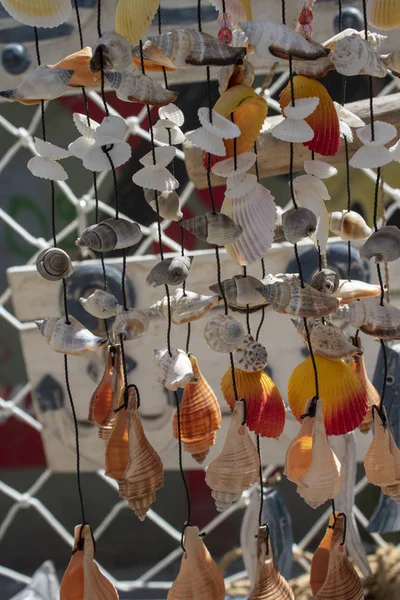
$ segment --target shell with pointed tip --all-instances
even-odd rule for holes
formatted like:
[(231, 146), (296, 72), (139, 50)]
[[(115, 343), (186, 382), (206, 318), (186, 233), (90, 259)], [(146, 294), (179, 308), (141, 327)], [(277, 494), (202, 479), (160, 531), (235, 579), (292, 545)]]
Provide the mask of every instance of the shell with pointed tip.
[[(349, 358), (361, 352), (359, 348), (350, 343), (340, 328), (328, 321), (324, 323), (320, 320), (309, 321), (308, 327), (312, 349), (314, 353), (325, 358), (335, 360), (339, 360), (345, 358)], [(299, 320), (299, 324), (298, 331), (302, 336), (304, 343), (308, 346), (307, 336), (305, 330), (303, 320)]]
[(300, 317), (318, 317), (325, 316), (335, 311), (339, 305), (339, 300), (333, 297), (319, 291), (305, 283), (303, 288), (300, 282), (297, 278), (293, 278), (288, 281), (280, 281), (270, 284), (262, 284), (258, 291), (261, 293), (277, 312), (288, 314)]
[(109, 84), (116, 92), (117, 97), (121, 100), (129, 102), (136, 102), (153, 105), (158, 107), (167, 105), (175, 101), (177, 97), (177, 93), (164, 88), (148, 76), (144, 74), (136, 67), (132, 66), (122, 71), (114, 72), (106, 72), (105, 76)]
[(243, 340), (240, 345), (233, 354), (234, 364), (238, 369), (249, 372), (253, 372), (262, 370), (267, 366), (268, 354), (266, 348), (259, 342), (254, 340), (253, 336), (249, 334)]
[(56, 247), (52, 248), (48, 248), (40, 252), (36, 260), (36, 267), (39, 274), (45, 279), (51, 281), (57, 281), (69, 277), (73, 270), (71, 261), (67, 253), (61, 249)]
[(127, 310), (121, 307), (116, 316), (113, 326), (112, 333), (116, 341), (121, 335), (124, 340), (134, 340), (143, 337), (146, 333), (149, 326), (149, 320), (147, 314), (142, 310), (134, 308)]
[(105, 72), (121, 71), (131, 66), (132, 62), (132, 46), (130, 42), (114, 31), (107, 31), (98, 39), (93, 48), (93, 54), (90, 63), (90, 68), (92, 72), (99, 72), (103, 68)]
[(400, 229), (396, 226), (384, 226), (377, 231), (373, 232), (360, 250), (360, 256), (368, 260), (374, 257), (376, 262), (391, 262), (397, 260), (400, 256)]
[(212, 308), (218, 304), (219, 300), (219, 295), (205, 296), (181, 288), (177, 288), (169, 300), (166, 296), (161, 300), (149, 307), (146, 313), (150, 319), (155, 316), (160, 316), (167, 319), (170, 311), (171, 320), (174, 324), (179, 325), (191, 322), (200, 319), (208, 313)]
[(245, 312), (249, 309), (251, 313), (267, 305), (266, 301), (256, 288), (260, 287), (262, 281), (252, 276), (237, 275), (232, 278), (221, 281), (223, 294), (218, 283), (212, 285), (208, 288), (222, 299), (225, 295), (229, 307), (238, 312)]
[(162, 218), (177, 222), (182, 218), (183, 214), (180, 208), (180, 196), (173, 190), (161, 192), (150, 189), (144, 189), (144, 196), (147, 203), (152, 207), (155, 212), (157, 212), (157, 203), (154, 195), (157, 194), (158, 207), (159, 213)]
[(353, 302), (355, 300), (359, 299), (361, 300), (370, 297), (380, 296), (381, 292), (380, 285), (370, 284), (363, 281), (353, 280), (350, 281), (346, 280), (339, 280), (339, 285), (334, 293), (335, 297), (340, 298), (341, 305)]
[(150, 25), (155, 14), (160, 4), (160, 0), (148, 0), (144, 3), (143, 0), (119, 0), (116, 10), (115, 17), (115, 29), (117, 33), (125, 38), (132, 44), (137, 44), (144, 35)]
[(238, 225), (229, 217), (222, 213), (207, 213), (180, 222), (180, 225), (197, 237), (199, 239), (215, 245), (223, 245), (234, 242), (242, 234), (242, 228)]
[(227, 436), (222, 450), (218, 457), (211, 462), (207, 470), (205, 481), (212, 491), (212, 495), (215, 500), (217, 510), (221, 512), (227, 509), (230, 505), (241, 497), (242, 492), (257, 481), (260, 463), (256, 448), (249, 435), (247, 428), (243, 423), (244, 417), (244, 403), (240, 401), (235, 403)]
[(329, 559), (329, 554), (332, 541), (334, 520), (339, 516), (337, 512), (330, 514), (329, 523), (324, 536), (313, 555), (310, 574), (310, 585), (312, 593), (315, 596), (324, 583), (328, 571)]
[(119, 496), (128, 500), (128, 505), (135, 513), (140, 520), (144, 520), (148, 510), (155, 499), (155, 492), (163, 486), (164, 482), (163, 464), (159, 456), (147, 439), (138, 413), (136, 392), (134, 388), (128, 388), (127, 409), (120, 411), (126, 413), (126, 424), (128, 440), (128, 461), (124, 472), (119, 481)]
[(337, 169), (333, 166), (323, 161), (319, 160), (305, 160), (304, 163), (304, 169), (307, 174), (312, 175), (321, 179), (327, 179), (337, 175)]
[(193, 384), (198, 382), (197, 376), (193, 373), (192, 365), (188, 356), (182, 349), (171, 348), (171, 357), (167, 348), (154, 350), (154, 355), (155, 375), (156, 381), (171, 391), (175, 391), (179, 388), (183, 388), (188, 384)]
[(96, 290), (87, 298), (82, 297), (79, 299), (80, 303), (88, 313), (97, 318), (104, 319), (110, 318), (116, 315), (118, 310), (118, 300), (111, 294), (103, 290)]
[(339, 236), (344, 240), (359, 240), (367, 238), (371, 233), (371, 228), (366, 223), (361, 215), (354, 211), (341, 210), (343, 211), (336, 211), (329, 214), (329, 226), (331, 231)]
[(92, 49), (87, 46), (78, 51), (71, 54), (63, 58), (58, 62), (53, 65), (47, 65), (52, 68), (67, 69), (73, 70), (73, 74), (69, 82), (69, 87), (76, 87), (80, 86), (91, 87), (97, 87), (101, 82), (101, 73), (93, 73), (90, 68), (90, 64), (92, 57)]
[(367, 8), (368, 22), (373, 26), (381, 30), (389, 30), (394, 29), (400, 26), (400, 6), (396, 0), (368, 0)]
[(184, 599), (209, 600), (224, 600), (225, 596), (225, 587), (223, 574), (218, 566), (213, 560), (202, 540), (199, 535), (199, 530), (197, 527), (187, 526), (185, 530), (183, 543), (185, 550), (178, 575), (171, 587), (168, 593), (167, 600), (180, 600)]
[(18, 22), (34, 27), (52, 28), (60, 25), (66, 21), (71, 15), (72, 8), (70, 0), (36, 0), (33, 2), (30, 0), (2, 0), (2, 4), (7, 12)]
[(56, 352), (72, 355), (82, 355), (94, 350), (106, 344), (108, 340), (94, 335), (77, 320), (73, 316), (69, 315), (69, 323), (66, 323), (65, 318), (46, 318), (35, 322), (41, 334), (46, 339), (48, 343)]
[(382, 487), (396, 484), (397, 479), (395, 469), (394, 459), (390, 451), (389, 442), (389, 429), (383, 425), (377, 410), (373, 410), (374, 436), (370, 447), (365, 456), (364, 463), (365, 472), (368, 480), (371, 484)]
[(297, 484), (299, 484), (300, 479), (308, 470), (310, 466), (312, 457), (312, 435), (313, 421), (311, 417), (305, 416), (302, 421), (302, 424), (298, 434), (290, 444), (286, 453), (284, 473), (289, 480)]
[[(249, 430), (264, 437), (277, 438), (282, 434), (285, 423), (285, 416), (286, 412), (281, 395), (274, 381), (262, 370), (254, 372), (248, 372), (235, 368), (234, 372), (237, 392), (239, 397), (245, 398), (246, 402), (246, 423)], [(221, 380), (221, 388), (224, 398), (232, 410), (235, 405), (235, 392), (232, 377), (232, 370), (229, 368)]]
[(238, 347), (245, 337), (245, 332), (242, 325), (237, 320), (230, 316), (222, 314), (218, 314), (210, 319), (207, 323), (204, 330), (204, 338), (211, 349), (217, 352), (224, 353), (228, 353), (232, 352)]
[(186, 279), (189, 273), (192, 260), (189, 256), (179, 256), (178, 257), (170, 258), (162, 260), (153, 267), (146, 278), (146, 283), (155, 287), (162, 285), (167, 285), (176, 286), (182, 284)]
[(51, 68), (45, 65), (41, 65), (24, 78), (20, 85), (14, 89), (1, 91), (0, 96), (12, 101), (18, 101), (23, 104), (37, 104), (44, 100), (51, 100), (62, 96), (66, 91), (73, 75), (73, 70), (69, 69)]
[(123, 249), (134, 245), (138, 243), (142, 237), (140, 226), (136, 223), (122, 218), (116, 219), (110, 218), (89, 227), (82, 233), (81, 237), (77, 239), (76, 243), (78, 246), (87, 247), (93, 250), (101, 252), (107, 252), (116, 249)]
[(368, 41), (356, 35), (350, 35), (337, 41), (335, 45), (335, 49), (331, 55), (331, 59), (338, 73), (348, 76), (364, 74), (381, 78), (387, 76), (387, 69), (381, 60), (379, 55)]
[(127, 420), (127, 411), (125, 407), (117, 412), (114, 424), (107, 442), (105, 454), (105, 472), (107, 476), (117, 481), (121, 479), (128, 464), (129, 452)]
[(223, 94), (227, 89), (236, 85), (244, 84), (245, 85), (252, 86), (255, 76), (255, 72), (254, 67), (250, 61), (244, 58), (242, 65), (232, 65), (221, 67), (218, 77), (219, 89), (219, 95)]
[(298, 242), (302, 239), (315, 233), (317, 226), (317, 219), (314, 213), (310, 210), (304, 207), (291, 209), (282, 214), (282, 224), (285, 237), (289, 242), (294, 244)]
[[(377, 390), (370, 380), (366, 370), (364, 358), (362, 355), (352, 357), (350, 363), (360, 378), (366, 390), (368, 402), (368, 410), (363, 420), (359, 426), (359, 430), (363, 433), (368, 433), (373, 425), (373, 420), (372, 407), (375, 405), (379, 405), (381, 399)], [(359, 336), (352, 339), (353, 343), (359, 347), (361, 351), (362, 349), (361, 341)]]
[(314, 274), (312, 278), (311, 285), (316, 289), (326, 294), (330, 295), (336, 292), (339, 286), (339, 277), (336, 271), (332, 270), (333, 269), (324, 268)]
[[(215, 442), (216, 436), (216, 431), (221, 427), (221, 411), (215, 394), (201, 372), (196, 359), (193, 355), (189, 355), (190, 362), (194, 373), (198, 379), (197, 383), (185, 387), (179, 411), (180, 427), (181, 439), (183, 443), (184, 450), (190, 453), (197, 462), (201, 464), (207, 456), (209, 449)], [(173, 434), (178, 440), (179, 436), (178, 413), (175, 413), (173, 421)]]
[(400, 310), (393, 306), (384, 302), (381, 306), (379, 298), (369, 298), (356, 302), (352, 302), (350, 305), (343, 307), (345, 309), (344, 315), (351, 323), (354, 327), (359, 328), (364, 334), (375, 336), (385, 340), (400, 339)]

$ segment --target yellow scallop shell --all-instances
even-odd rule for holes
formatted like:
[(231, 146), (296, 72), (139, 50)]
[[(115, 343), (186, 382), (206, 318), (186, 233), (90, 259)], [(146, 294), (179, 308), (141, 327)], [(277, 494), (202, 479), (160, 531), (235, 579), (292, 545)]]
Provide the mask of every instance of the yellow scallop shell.
[(71, 0), (2, 0), (2, 4), (6, 11), (16, 20), (26, 25), (37, 27), (41, 27), (50, 28), (55, 27), (65, 22), (71, 14), (72, 9)]

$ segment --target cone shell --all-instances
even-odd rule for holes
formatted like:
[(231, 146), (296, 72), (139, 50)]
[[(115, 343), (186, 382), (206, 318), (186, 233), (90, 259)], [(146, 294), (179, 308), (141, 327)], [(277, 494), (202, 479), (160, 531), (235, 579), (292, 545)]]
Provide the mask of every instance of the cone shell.
[(117, 314), (118, 306), (118, 300), (111, 294), (103, 290), (96, 290), (87, 298), (79, 298), (80, 303), (87, 312), (96, 318), (105, 319), (113, 317)]
[[(264, 371), (248, 372), (235, 368), (234, 370), (237, 393), (239, 397), (245, 398), (246, 402), (246, 424), (249, 430), (264, 437), (277, 438), (282, 434), (285, 422), (285, 407), (278, 389), (274, 382)], [(221, 388), (224, 398), (232, 410), (235, 405), (235, 396), (231, 369), (228, 369), (221, 381)]]
[(103, 68), (105, 72), (117, 71), (121, 71), (130, 67), (132, 63), (132, 46), (130, 42), (115, 32), (113, 31), (106, 32), (98, 39), (93, 48), (92, 57), (90, 61), (90, 70), (94, 73), (99, 72)]
[(130, 68), (117, 72), (106, 72), (105, 75), (108, 82), (113, 89), (115, 89), (117, 97), (121, 100), (131, 102), (136, 102), (153, 105), (158, 107), (165, 106), (175, 101), (178, 94), (164, 88), (148, 76), (142, 73), (138, 68), (131, 66)]
[[(353, 369), (359, 376), (366, 390), (368, 401), (368, 410), (366, 415), (360, 425), (359, 428), (362, 433), (368, 433), (373, 425), (373, 420), (372, 407), (375, 405), (379, 405), (381, 399), (377, 390), (370, 380), (366, 370), (364, 358), (361, 354), (352, 358), (351, 363)], [(353, 338), (353, 343), (357, 345), (362, 350), (360, 338), (357, 335), (357, 338)]]
[(358, 212), (343, 210), (341, 211), (337, 211), (330, 213), (329, 227), (332, 232), (340, 236), (344, 240), (361, 240), (371, 235), (371, 228), (366, 223), (362, 216), (357, 213)]
[(289, 480), (297, 484), (299, 484), (300, 479), (308, 470), (311, 464), (312, 454), (312, 435), (313, 421), (311, 417), (305, 416), (302, 421), (302, 424), (299, 432), (290, 445), (286, 453), (284, 473)]
[(353, 302), (348, 306), (351, 324), (358, 328), (365, 334), (375, 336), (385, 340), (400, 339), (400, 311), (395, 307), (384, 302), (382, 306), (379, 298), (368, 298), (357, 302)]
[(158, 315), (168, 320), (169, 313), (170, 311), (171, 320), (174, 324), (179, 325), (198, 320), (207, 314), (212, 308), (218, 304), (220, 298), (216, 295), (210, 296), (204, 296), (178, 287), (170, 298), (169, 302), (166, 296), (161, 300), (150, 307), (147, 312), (149, 318)]
[(237, 275), (232, 278), (221, 281), (223, 293), (221, 291), (219, 283), (211, 285), (209, 289), (218, 294), (219, 298), (225, 297), (229, 306), (233, 310), (240, 312), (247, 312), (248, 309), (251, 313), (267, 305), (266, 301), (256, 288), (260, 287), (262, 281), (252, 276)]
[(46, 318), (35, 322), (40, 332), (55, 352), (71, 355), (82, 355), (94, 350), (106, 344), (108, 340), (94, 335), (77, 320), (73, 316), (69, 315), (69, 323), (66, 323), (65, 318)]
[(160, 0), (149, 0), (145, 2), (141, 0), (119, 0), (115, 15), (115, 31), (134, 45), (143, 37), (151, 23), (154, 16), (160, 4)]
[(360, 250), (360, 256), (368, 260), (374, 257), (376, 262), (391, 262), (397, 260), (400, 256), (400, 229), (396, 226), (386, 226), (382, 227), (371, 235)]
[(225, 596), (225, 587), (223, 575), (219, 567), (213, 560), (202, 540), (199, 536), (199, 528), (186, 525), (183, 545), (185, 549), (181, 564), (180, 570), (168, 593), (167, 600), (188, 600), (192, 599), (201, 600), (224, 600)]
[(115, 422), (107, 442), (105, 457), (105, 472), (107, 476), (118, 481), (122, 478), (128, 463), (128, 455), (129, 451), (127, 421), (127, 411), (125, 407), (117, 412)]
[(211, 349), (216, 352), (225, 353), (233, 352), (238, 347), (245, 337), (245, 332), (242, 325), (237, 320), (230, 316), (222, 314), (218, 314), (210, 319), (207, 323), (204, 330), (204, 338)]
[(188, 275), (192, 260), (192, 259), (186, 256), (178, 256), (176, 257), (162, 260), (153, 267), (146, 278), (146, 283), (155, 287), (162, 285), (167, 285), (176, 286), (182, 284), (186, 279)]
[(400, 7), (397, 0), (368, 0), (367, 8), (368, 22), (373, 26), (381, 30), (389, 30), (394, 29), (400, 26)]
[(235, 403), (227, 436), (222, 450), (218, 457), (211, 462), (206, 473), (206, 482), (212, 491), (212, 495), (216, 502), (217, 510), (221, 512), (241, 497), (243, 491), (256, 482), (258, 478), (260, 463), (256, 448), (249, 435), (247, 428), (243, 423), (244, 417), (244, 403), (240, 401)]
[(336, 271), (331, 269), (325, 268), (316, 272), (313, 276), (311, 283), (312, 287), (326, 294), (330, 295), (336, 292), (339, 286), (339, 277)]
[(287, 240), (288, 241), (294, 244), (298, 242), (302, 239), (315, 233), (317, 226), (317, 219), (314, 213), (310, 210), (303, 207), (291, 209), (282, 214), (282, 223), (284, 234)]
[(89, 227), (82, 233), (81, 237), (77, 239), (76, 243), (78, 246), (87, 247), (93, 250), (101, 252), (107, 252), (116, 249), (123, 249), (134, 245), (139, 242), (142, 237), (140, 226), (136, 223), (127, 220), (122, 218), (114, 219), (110, 218)]
[[(327, 435), (342, 435), (351, 431), (360, 425), (367, 412), (368, 402), (366, 391), (358, 376), (353, 372), (352, 368), (343, 361), (335, 361), (315, 355), (315, 359), (319, 377), (319, 393), (323, 401), (323, 415)], [(305, 412), (308, 399), (315, 395), (315, 383), (313, 367), (311, 357), (309, 357), (294, 369), (288, 381), (288, 400), (293, 413), (298, 420)]]
[(208, 213), (194, 217), (180, 222), (180, 225), (189, 231), (199, 239), (215, 245), (224, 245), (233, 242), (241, 236), (242, 228), (238, 225), (229, 217), (222, 213)]
[(355, 280), (347, 281), (349, 280), (339, 280), (339, 285), (337, 289), (334, 293), (335, 297), (341, 298), (340, 299), (341, 304), (346, 304), (358, 299), (362, 300), (366, 298), (380, 296), (381, 292), (381, 289), (379, 285), (371, 284), (361, 281)]
[(42, 250), (38, 255), (36, 261), (36, 267), (39, 274), (45, 279), (51, 281), (57, 281), (69, 277), (73, 270), (71, 261), (67, 253), (61, 249), (55, 247)]
[(70, 17), (72, 11), (71, 0), (36, 0), (33, 2), (30, 0), (2, 0), (2, 4), (5, 10), (18, 22), (34, 27), (52, 28), (62, 24)]
[(159, 456), (146, 438), (141, 420), (138, 414), (136, 392), (134, 388), (129, 388), (128, 392), (127, 409), (120, 412), (126, 412), (126, 422), (128, 434), (128, 462), (125, 470), (119, 482), (119, 495), (127, 500), (129, 507), (133, 510), (140, 520), (144, 520), (150, 506), (155, 500), (155, 492), (163, 486), (164, 482), (163, 464)]
[(188, 384), (192, 384), (197, 383), (197, 377), (193, 372), (191, 363), (187, 354), (180, 349), (171, 348), (171, 357), (167, 348), (154, 350), (155, 374), (156, 381), (171, 391), (176, 391), (178, 387), (183, 388)]
[[(198, 382), (185, 388), (179, 410), (181, 440), (183, 442), (185, 451), (190, 452), (195, 460), (201, 464), (207, 455), (211, 446), (215, 443), (216, 435), (216, 431), (221, 427), (221, 411), (215, 394), (201, 372), (196, 359), (193, 355), (189, 355), (190, 360), (193, 372), (198, 379)], [(173, 433), (176, 438), (179, 439), (178, 413), (175, 413), (173, 421)]]
[(234, 363), (238, 369), (248, 372), (253, 372), (262, 370), (266, 367), (268, 355), (266, 348), (249, 334), (244, 339), (239, 347), (235, 351), (233, 354)]
[(125, 340), (132, 340), (141, 338), (145, 335), (149, 326), (149, 320), (147, 314), (142, 310), (134, 308), (126, 310), (121, 307), (115, 319), (112, 332), (115, 340), (118, 340), (120, 335)]
[[(315, 320), (310, 319), (308, 323), (308, 328), (312, 349), (315, 354), (333, 360), (338, 360), (351, 357), (362, 352), (359, 348), (348, 341), (341, 329), (329, 321)], [(304, 321), (300, 319), (296, 326), (303, 339), (304, 343), (308, 346), (307, 336), (305, 330)]]
[(27, 75), (20, 85), (15, 89), (0, 91), (0, 97), (6, 98), (10, 101), (16, 101), (27, 105), (40, 103), (43, 100), (51, 100), (59, 97), (63, 95), (67, 89), (74, 72), (70, 69), (51, 68), (45, 65), (41, 65)]
[(325, 294), (306, 284), (302, 287), (300, 281), (296, 278), (292, 278), (287, 281), (278, 281), (274, 283), (269, 283), (263, 284), (259, 290), (262, 294), (277, 312), (288, 314), (300, 317), (312, 317), (325, 316), (331, 313), (337, 309), (339, 305), (339, 301), (331, 296)]
[(69, 82), (69, 87), (78, 87), (82, 86), (87, 87), (97, 87), (101, 82), (101, 74), (92, 72), (90, 66), (92, 58), (92, 50), (90, 47), (86, 47), (78, 51), (69, 55), (62, 59), (54, 65), (49, 65), (49, 67), (67, 70), (72, 70), (73, 74)]
[(174, 65), (171, 59), (167, 56), (154, 44), (149, 39), (143, 43), (142, 47), (139, 45), (132, 47), (132, 63), (137, 67), (141, 68), (142, 64), (141, 56), (143, 56), (143, 61), (146, 73), (151, 72), (162, 72), (164, 69), (168, 72), (172, 72), (176, 71), (178, 67)]
[(364, 463), (365, 472), (369, 483), (381, 487), (395, 485), (397, 481), (394, 458), (390, 450), (389, 441), (389, 430), (382, 422), (377, 410), (373, 410), (374, 435), (371, 445), (365, 456)]
[[(329, 553), (331, 548), (333, 532), (334, 516), (333, 514), (331, 514), (328, 527), (327, 527), (326, 532), (321, 542), (315, 552), (312, 559), (310, 575), (310, 585), (313, 596), (315, 596), (324, 583), (328, 571), (329, 559)], [(337, 512), (334, 517), (337, 518)]]
[[(324, 156), (333, 156), (338, 152), (340, 144), (340, 135), (339, 120), (332, 99), (324, 86), (316, 80), (301, 76), (295, 76), (293, 79), (294, 93), (295, 99), (314, 97), (320, 98), (319, 104), (313, 113), (305, 119), (306, 123), (314, 130), (314, 137), (309, 141), (304, 143), (305, 146)], [(289, 83), (280, 94), (280, 104), (282, 111), (289, 105), (291, 98), (291, 92)]]

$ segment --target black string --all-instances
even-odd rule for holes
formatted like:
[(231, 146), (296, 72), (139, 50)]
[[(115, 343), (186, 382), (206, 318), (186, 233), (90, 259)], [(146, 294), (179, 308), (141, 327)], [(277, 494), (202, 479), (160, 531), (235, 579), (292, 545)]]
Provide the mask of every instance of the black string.
[(259, 525), (261, 528), (262, 524), (263, 505), (264, 501), (263, 495), (264, 489), (263, 476), (262, 463), (262, 459), (260, 443), (260, 435), (256, 434), (256, 441), (257, 451), (259, 458), (259, 475), (260, 493), (260, 497), (259, 520)]

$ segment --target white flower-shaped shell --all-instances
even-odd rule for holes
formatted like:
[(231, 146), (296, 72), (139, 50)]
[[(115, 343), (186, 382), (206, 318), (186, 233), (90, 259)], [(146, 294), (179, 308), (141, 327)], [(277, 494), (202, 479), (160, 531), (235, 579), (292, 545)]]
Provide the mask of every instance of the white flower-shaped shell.
[(100, 145), (111, 144), (117, 141), (121, 141), (123, 140), (128, 128), (126, 121), (121, 117), (113, 115), (110, 115), (105, 117), (99, 127), (95, 129), (94, 135), (95, 137), (96, 143)]
[(64, 181), (68, 179), (68, 176), (64, 168), (55, 161), (66, 158), (70, 156), (69, 151), (44, 141), (39, 138), (35, 138), (35, 148), (39, 155), (30, 159), (27, 166), (33, 175), (37, 177), (54, 181)]
[(312, 114), (315, 110), (320, 102), (319, 98), (316, 97), (296, 99), (293, 107), (290, 102), (283, 110), (284, 115), (289, 119), (298, 120), (302, 120), (306, 118)]
[(393, 154), (384, 146), (379, 146), (373, 147), (367, 146), (363, 146), (357, 150), (348, 163), (354, 168), (377, 168), (388, 164), (393, 161)]
[(210, 113), (209, 109), (205, 107), (201, 107), (198, 111), (199, 122), (206, 131), (223, 139), (233, 139), (239, 137), (241, 133), (240, 128), (231, 121), (213, 110), (211, 112), (211, 121), (210, 118)]
[(330, 200), (330, 196), (328, 190), (326, 186), (321, 179), (312, 175), (300, 175), (294, 179), (295, 192), (304, 192), (306, 193), (311, 190), (315, 192), (324, 200)]
[[(101, 146), (96, 143), (89, 147), (83, 155), (82, 159), (83, 165), (86, 169), (96, 172), (104, 171), (108, 171), (112, 169), (110, 162), (107, 157), (107, 154), (104, 153)], [(129, 144), (122, 141), (111, 143), (112, 147), (108, 150), (108, 154), (115, 168), (117, 168), (126, 163), (131, 158), (131, 148)]]
[(94, 131), (101, 125), (90, 118), (90, 127), (88, 124), (86, 115), (79, 113), (73, 113), (73, 120), (75, 125), (79, 132), (82, 136), (93, 137), (94, 139)]
[(389, 149), (393, 157), (393, 160), (400, 162), (400, 140), (399, 140), (390, 148)]
[(157, 147), (154, 149), (155, 159), (155, 165), (153, 159), (153, 152), (151, 151), (145, 155), (140, 159), (140, 163), (145, 167), (152, 170), (156, 170), (167, 167), (167, 165), (171, 163), (175, 156), (176, 152), (175, 148), (171, 147)]
[(227, 185), (225, 195), (225, 197), (232, 198), (239, 198), (246, 195), (252, 191), (255, 187), (257, 183), (257, 179), (256, 175), (250, 174), (242, 174), (235, 176), (229, 177), (227, 180)]
[(167, 119), (160, 119), (154, 126), (153, 130), (155, 139), (160, 142), (167, 145), (171, 144), (172, 145), (182, 144), (185, 139), (185, 136), (179, 127), (172, 122)]
[(333, 166), (323, 161), (319, 160), (304, 160), (304, 170), (308, 175), (312, 175), (320, 179), (327, 179), (336, 175), (338, 170)]
[(374, 132), (373, 140), (372, 137), (371, 125), (369, 124), (356, 130), (357, 136), (364, 146), (369, 147), (376, 147), (383, 146), (396, 137), (397, 133), (396, 127), (391, 124), (380, 121), (375, 121), (373, 130)]
[(219, 162), (214, 165), (211, 170), (215, 175), (226, 178), (246, 173), (255, 163), (257, 159), (256, 153), (252, 152), (243, 152), (245, 153), (238, 154), (236, 158), (236, 167), (235, 164), (235, 159), (232, 157)]
[(46, 142), (39, 138), (35, 138), (35, 148), (39, 155), (45, 158), (56, 160), (67, 158), (71, 155), (67, 150), (65, 150), (48, 142)]
[(216, 156), (226, 156), (226, 149), (222, 138), (211, 133), (204, 128), (201, 127), (193, 131), (186, 133), (186, 138), (189, 142), (205, 151), (210, 153)]
[(167, 105), (159, 108), (158, 113), (160, 119), (166, 119), (174, 123), (176, 126), (181, 127), (184, 123), (184, 114), (175, 104), (171, 103)]
[(350, 127), (355, 128), (363, 127), (366, 123), (356, 115), (346, 108), (338, 103), (334, 102), (335, 109), (339, 119), (345, 123)]
[(156, 163), (153, 162), (154, 159), (152, 151), (151, 151), (139, 160), (144, 167), (135, 173), (132, 178), (133, 182), (140, 187), (156, 190), (161, 192), (166, 191), (171, 191), (177, 189), (179, 183), (166, 167), (173, 159), (175, 155), (175, 148), (168, 146), (163, 146), (154, 149)]
[(204, 330), (204, 338), (212, 350), (223, 353), (229, 353), (234, 351), (240, 344), (243, 340), (246, 334), (241, 324), (235, 319), (233, 317), (222, 314), (218, 314), (210, 319), (207, 323)]
[(294, 143), (304, 143), (312, 140), (314, 136), (314, 130), (303, 120), (297, 120), (286, 118), (283, 120), (270, 130), (270, 132), (274, 137), (283, 141)]

